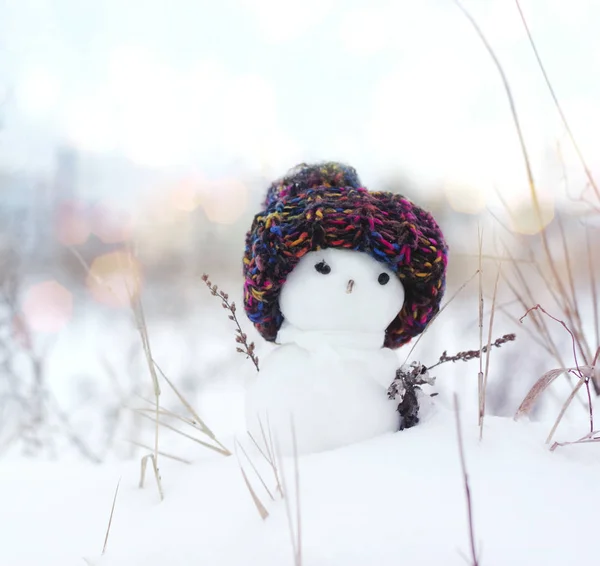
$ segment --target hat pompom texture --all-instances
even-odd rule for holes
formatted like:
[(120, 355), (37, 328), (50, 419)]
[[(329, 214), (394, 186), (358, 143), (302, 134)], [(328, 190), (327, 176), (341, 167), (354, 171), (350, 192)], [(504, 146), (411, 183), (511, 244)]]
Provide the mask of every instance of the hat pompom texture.
[(441, 230), (431, 215), (401, 195), (387, 192), (370, 192), (362, 185), (354, 168), (334, 161), (311, 165), (301, 164), (273, 183), (268, 190), (263, 211), (256, 215), (247, 236), (243, 262), (245, 311), (265, 340), (274, 341), (284, 318), (279, 307), (279, 293), (288, 275), (307, 252), (328, 248), (337, 248), (364, 252), (386, 265), (397, 274), (405, 289), (405, 304), (387, 329), (384, 346), (397, 349), (422, 332), (428, 323), (438, 311), (444, 291), (448, 249)]

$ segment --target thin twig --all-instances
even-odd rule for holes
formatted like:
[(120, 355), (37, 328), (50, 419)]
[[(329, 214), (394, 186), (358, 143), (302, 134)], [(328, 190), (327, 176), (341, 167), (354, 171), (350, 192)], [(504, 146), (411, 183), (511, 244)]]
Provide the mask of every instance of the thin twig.
[(579, 380), (563, 405), (559, 414), (546, 440), (546, 444), (550, 443), (563, 417), (571, 403), (576, 396), (579, 391), (584, 383), (584, 380)]
[(582, 152), (571, 129), (568, 121), (555, 92), (540, 56), (523, 12), (520, 5), (519, 0), (515, 0), (518, 11), (539, 67), (541, 71), (549, 91), (568, 135), (579, 159), (587, 177), (590, 185), (593, 189), (598, 199), (600, 200), (600, 190), (594, 179), (590, 169), (587, 164)]
[(296, 562), (298, 566), (302, 566), (302, 526), (301, 515), (300, 492), (300, 481), (297, 442), (295, 427), (293, 418), (291, 422), (292, 432), (292, 442), (293, 448), (294, 468), (296, 503), (296, 516), (297, 538), (297, 558)]
[(266, 484), (261, 474), (256, 466), (241, 443), (236, 439), (235, 443), (243, 453), (263, 487), (272, 501), (276, 500)]
[(471, 493), (466, 466), (459, 411), (458, 395), (454, 393), (454, 404), (456, 423), (459, 453), (465, 491), (467, 506), (468, 522), (471, 558), (471, 566), (479, 566), (476, 549), (475, 540), (473, 516)]
[[(192, 464), (192, 461), (160, 450), (159, 454), (164, 457), (170, 459), (186, 464)], [(131, 440), (127, 441), (133, 445), (146, 450), (152, 450), (151, 447), (143, 443)]]
[[(183, 437), (193, 441), (205, 447), (218, 453), (226, 456), (230, 455), (229, 451), (220, 447), (214, 446), (195, 437), (159, 419), (158, 424), (163, 427), (170, 430)], [(154, 418), (142, 412), (137, 412), (140, 416), (153, 422), (155, 422)]]
[(284, 500), (286, 509), (286, 513), (291, 540), (292, 548), (294, 555), (294, 566), (302, 566), (301, 529), (301, 525), (299, 483), (299, 479), (298, 456), (295, 430), (292, 417), (290, 419), (292, 438), (292, 446), (295, 469), (296, 507), (296, 523), (295, 528), (292, 514), (291, 503), (288, 496), (289, 492), (287, 488), (283, 463), (283, 459), (275, 438), (275, 449), (279, 462), (279, 466), (281, 469), (281, 478), (283, 490), (285, 494)]
[(479, 272), (477, 269), (455, 292), (444, 304), (440, 309), (432, 318), (427, 325), (423, 331), (417, 338), (408, 353), (405, 359), (404, 363), (406, 364), (416, 347), (431, 325), (465, 288), (478, 274)]
[(580, 366), (577, 355), (576, 340), (574, 335), (565, 322), (557, 318), (550, 314), (539, 304), (529, 308), (525, 313), (518, 321), (522, 323), (525, 318), (531, 313), (536, 310), (539, 310), (547, 316), (562, 325), (569, 334), (571, 338), (572, 344), (572, 348), (575, 365), (578, 369), (579, 373), (581, 373)]
[[(478, 271), (478, 317), (479, 339), (479, 351), (483, 352), (483, 316), (484, 308), (483, 285), (482, 255), (483, 239), (483, 234), (480, 226), (478, 226), (478, 248), (479, 252)], [(483, 382), (483, 356), (479, 355), (479, 369), (477, 382), (478, 384), (478, 393), (479, 417), (478, 421), (481, 430), (483, 425), (483, 407), (484, 403)]]
[[(567, 292), (559, 275), (549, 244), (541, 212), (540, 204), (530, 159), (521, 126), (511, 88), (503, 68), (493, 49), (474, 18), (463, 6), (459, 0), (454, 0), (455, 3), (472, 25), (475, 31), (481, 40), (493, 61), (501, 78), (509, 103), (511, 113), (518, 138), (526, 170), (530, 194), (539, 223), (539, 231), (544, 251), (560, 297), (564, 300), (563, 310), (572, 324), (573, 328), (577, 328), (571, 319), (573, 311)], [(592, 183), (600, 198), (600, 193), (592, 179)], [(548, 288), (552, 291), (552, 285)], [(579, 347), (583, 347), (580, 342)]]
[(269, 515), (268, 511), (265, 506), (260, 499), (253, 488), (241, 463), (239, 456), (237, 452), (237, 445), (240, 443), (234, 442), (234, 449), (237, 461), (246, 486), (251, 496), (253, 502), (263, 522)]
[(193, 407), (181, 393), (170, 379), (166, 375), (154, 359), (153, 364), (155, 365), (163, 379), (166, 381), (169, 386), (192, 416), (197, 424), (201, 427), (201, 431), (207, 435), (212, 440), (221, 448), (222, 452), (225, 456), (231, 455), (231, 452), (219, 441), (214, 433), (200, 417)]
[(231, 314), (227, 317), (236, 325), (236, 335), (235, 342), (241, 345), (236, 347), (237, 352), (245, 354), (253, 363), (257, 372), (259, 372), (259, 361), (255, 351), (255, 346), (253, 342), (247, 343), (247, 336), (242, 329), (236, 314), (237, 310), (234, 302), (230, 302), (228, 294), (219, 290), (217, 286), (210, 281), (208, 275), (204, 274), (202, 278), (212, 295), (221, 299), (223, 308), (228, 310)]
[(480, 358), (483, 353), (488, 353), (488, 348), (499, 347), (508, 342), (514, 341), (516, 338), (516, 334), (507, 334), (498, 338), (493, 342), (489, 342), (489, 347), (485, 346), (480, 350), (472, 350), (460, 352), (452, 356), (448, 356), (447, 352), (443, 352), (438, 361), (434, 364), (427, 367), (428, 371), (444, 363), (460, 361), (471, 361), (469, 360)]
[(581, 438), (575, 441), (565, 442), (554, 442), (550, 450), (553, 451), (558, 447), (560, 447), (577, 444), (585, 444), (596, 443), (600, 442), (600, 431), (596, 430), (597, 431), (592, 431)]
[[(598, 298), (598, 289), (596, 281), (596, 273), (597, 266), (594, 266), (594, 262), (592, 258), (591, 244), (590, 242), (589, 227), (586, 227), (586, 245), (588, 260), (588, 266), (590, 274), (590, 284), (592, 299), (593, 319), (594, 323), (595, 341), (600, 348), (600, 322)], [(596, 392), (599, 393), (600, 383), (597, 384)]]
[(480, 440), (482, 439), (483, 433), (483, 423), (485, 416), (486, 394), (489, 371), (492, 340), (492, 336), (494, 320), (498, 286), (501, 270), (501, 266), (499, 263), (497, 275), (494, 286), (488, 333), (488, 340), (486, 348), (485, 373), (484, 373), (482, 397), (482, 406), (480, 410), (481, 415), (480, 430)]
[(101, 555), (104, 555), (106, 550), (112, 524), (114, 512), (118, 495), (121, 478), (118, 481), (113, 498), (109, 520), (103, 546)]
[(143, 457), (141, 460), (140, 478), (139, 487), (143, 489), (145, 481), (145, 476), (147, 465), (148, 460), (151, 461), (158, 490), (161, 502), (164, 498), (164, 495), (162, 487), (162, 483), (154, 453), (150, 453)]

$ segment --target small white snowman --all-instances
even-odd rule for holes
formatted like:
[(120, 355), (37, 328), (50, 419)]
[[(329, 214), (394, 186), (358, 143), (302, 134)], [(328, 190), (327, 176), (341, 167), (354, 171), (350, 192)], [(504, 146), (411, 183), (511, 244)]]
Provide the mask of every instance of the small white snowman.
[(270, 187), (263, 212), (258, 214), (248, 235), (244, 263), (246, 312), (263, 336), (279, 345), (261, 362), (260, 371), (248, 385), (246, 395), (246, 420), (248, 429), (257, 439), (268, 426), (282, 454), (292, 454), (294, 439), (299, 454), (329, 450), (399, 430), (398, 402), (388, 399), (387, 390), (400, 364), (394, 349), (420, 332), (438, 309), (444, 285), (446, 248), (441, 231), (430, 215), (400, 195), (367, 192), (351, 167), (335, 163), (298, 167)]

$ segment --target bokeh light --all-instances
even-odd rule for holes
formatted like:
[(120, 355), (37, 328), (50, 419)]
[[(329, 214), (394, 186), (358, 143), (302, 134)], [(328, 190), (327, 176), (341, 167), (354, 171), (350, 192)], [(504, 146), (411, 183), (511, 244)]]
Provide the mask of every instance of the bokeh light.
[(532, 201), (522, 201), (518, 204), (511, 207), (511, 211), (510, 215), (511, 221), (511, 227), (514, 232), (525, 235), (534, 235), (540, 232), (549, 225), (555, 215), (555, 207), (553, 201), (547, 197), (539, 201), (539, 213)]
[(223, 180), (204, 183), (202, 186), (202, 204), (205, 212), (209, 220), (214, 223), (221, 224), (232, 224), (238, 220), (246, 210), (248, 202), (248, 190), (245, 184), (240, 181), (232, 179), (230, 180)]
[(124, 242), (130, 239), (132, 231), (132, 220), (131, 216), (128, 212), (121, 210), (117, 207), (112, 205), (108, 200), (98, 204), (91, 209), (90, 218), (91, 230), (103, 243), (112, 244)]
[(197, 208), (201, 202), (201, 196), (199, 182), (196, 180), (190, 178), (182, 180), (174, 185), (169, 192), (169, 204), (173, 209), (184, 212), (191, 212)]
[(91, 232), (90, 226), (85, 208), (82, 204), (74, 201), (68, 201), (61, 204), (56, 217), (56, 232), (57, 238), (63, 245), (68, 246), (82, 245), (86, 242)]
[(443, 188), (447, 201), (453, 210), (460, 213), (473, 214), (477, 214), (483, 211), (486, 206), (486, 198), (485, 191), (480, 187), (474, 184), (458, 183), (446, 183)]
[(115, 251), (97, 257), (92, 263), (86, 281), (87, 288), (94, 299), (98, 302), (108, 306), (119, 308), (129, 306), (131, 299), (136, 297), (140, 292), (142, 284), (142, 272), (140, 264), (128, 251)]
[(49, 280), (30, 286), (26, 292), (22, 306), (23, 317), (25, 322), (33, 331), (43, 333), (55, 333), (64, 328), (72, 317), (73, 309), (73, 297), (69, 290), (54, 280)]

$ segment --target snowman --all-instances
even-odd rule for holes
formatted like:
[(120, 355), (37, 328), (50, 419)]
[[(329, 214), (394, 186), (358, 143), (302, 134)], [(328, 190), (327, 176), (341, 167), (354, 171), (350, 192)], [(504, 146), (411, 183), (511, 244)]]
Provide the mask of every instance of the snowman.
[(386, 392), (400, 364), (395, 350), (421, 332), (438, 310), (445, 283), (447, 247), (440, 229), (430, 214), (401, 195), (384, 192), (371, 192), (362, 186), (355, 169), (337, 162), (298, 166), (269, 187), (263, 211), (256, 215), (246, 239), (244, 300), (246, 313), (264, 338), (278, 345), (261, 363), (260, 371), (247, 386), (245, 402), (247, 430), (258, 440), (268, 430), (282, 454), (304, 454), (333, 449), (399, 430), (398, 402), (389, 399)]

